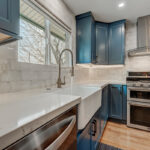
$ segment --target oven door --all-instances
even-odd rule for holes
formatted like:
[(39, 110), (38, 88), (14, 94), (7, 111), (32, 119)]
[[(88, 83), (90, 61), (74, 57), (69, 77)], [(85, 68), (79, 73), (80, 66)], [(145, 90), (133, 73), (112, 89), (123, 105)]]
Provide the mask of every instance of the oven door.
[(131, 101), (136, 101), (141, 102), (150, 103), (150, 88), (146, 88), (136, 87), (128, 87), (127, 92), (127, 99)]
[(135, 102), (129, 101), (128, 100), (127, 111), (127, 125), (130, 127), (136, 128), (144, 130), (150, 131), (150, 104), (146, 103)]

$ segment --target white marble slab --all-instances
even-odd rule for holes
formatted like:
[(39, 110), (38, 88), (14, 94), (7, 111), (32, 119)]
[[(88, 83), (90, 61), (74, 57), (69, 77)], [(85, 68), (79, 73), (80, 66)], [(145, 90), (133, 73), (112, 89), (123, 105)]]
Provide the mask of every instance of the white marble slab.
[(28, 134), (42, 125), (61, 114), (62, 113), (74, 106), (80, 103), (81, 99), (79, 96), (65, 95), (54, 94), (48, 93), (34, 93), (30, 92), (32, 93), (19, 93), (1, 94), (0, 97), (0, 149), (4, 148), (5, 147)]

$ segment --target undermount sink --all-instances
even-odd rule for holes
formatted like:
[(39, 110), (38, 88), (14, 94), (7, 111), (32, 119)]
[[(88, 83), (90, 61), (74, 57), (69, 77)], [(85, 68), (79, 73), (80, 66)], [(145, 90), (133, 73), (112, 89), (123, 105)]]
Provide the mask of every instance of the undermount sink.
[(80, 96), (82, 99), (80, 105), (79, 103), (78, 112), (78, 129), (80, 130), (84, 128), (86, 128), (85, 127), (95, 113), (99, 108), (101, 105), (101, 94), (102, 96), (101, 88), (92, 86), (87, 86), (75, 85), (75, 86), (64, 88), (58, 90), (52, 93), (66, 95)]

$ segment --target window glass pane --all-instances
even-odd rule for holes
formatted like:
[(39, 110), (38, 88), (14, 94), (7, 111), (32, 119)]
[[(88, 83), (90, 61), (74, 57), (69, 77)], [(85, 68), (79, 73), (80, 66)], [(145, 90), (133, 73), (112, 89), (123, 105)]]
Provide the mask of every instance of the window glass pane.
[[(69, 38), (70, 40), (70, 36), (69, 32), (67, 35), (67, 32), (60, 27), (54, 23), (51, 23), (50, 26), (50, 36), (51, 34), (50, 41), (50, 48), (51, 56), (50, 54), (51, 58), (50, 59), (52, 64), (58, 64), (59, 62), (59, 57), (62, 50), (66, 48), (70, 49), (69, 40), (70, 42)], [(62, 60), (61, 62), (63, 66), (68, 66), (70, 62), (68, 61), (70, 56), (71, 55), (67, 53), (69, 52), (65, 52), (62, 56)]]
[(21, 19), (20, 26), (20, 31), (21, 36), (23, 39), (19, 41), (18, 50), (18, 61), (25, 62), (40, 64), (45, 64), (45, 34), (43, 30), (35, 26), (28, 22), (23, 19)]
[[(24, 2), (24, 0), (20, 0), (20, 34), (23, 40), (19, 40), (18, 49), (18, 61), (23, 62), (33, 63), (40, 64), (58, 64), (61, 51), (66, 48), (70, 49), (71, 46), (70, 41), (70, 33), (69, 33), (62, 27), (56, 22), (50, 18), (49, 17), (48, 15), (41, 12), (39, 8), (34, 5), (34, 7), (30, 1), (28, 1)], [(67, 52), (62, 55), (62, 62), (61, 62), (63, 66), (68, 66), (71, 62), (70, 58), (70, 54)], [(49, 40), (49, 43), (45, 42)]]
[(41, 64), (45, 64), (45, 40), (44, 17), (39, 13), (32, 8), (21, 0), (21, 4), (20, 11), (21, 15), (20, 24), (20, 34), (22, 38), (23, 39), (19, 41), (18, 48), (18, 61), (32, 63)]

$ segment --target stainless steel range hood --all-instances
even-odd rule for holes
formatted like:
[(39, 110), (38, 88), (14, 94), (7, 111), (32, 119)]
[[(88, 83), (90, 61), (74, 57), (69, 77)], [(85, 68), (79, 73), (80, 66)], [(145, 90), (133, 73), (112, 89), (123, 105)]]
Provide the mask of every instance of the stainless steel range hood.
[(150, 15), (146, 16), (138, 18), (137, 27), (137, 47), (138, 48), (134, 49), (128, 51), (128, 56), (143, 56), (150, 55)]

